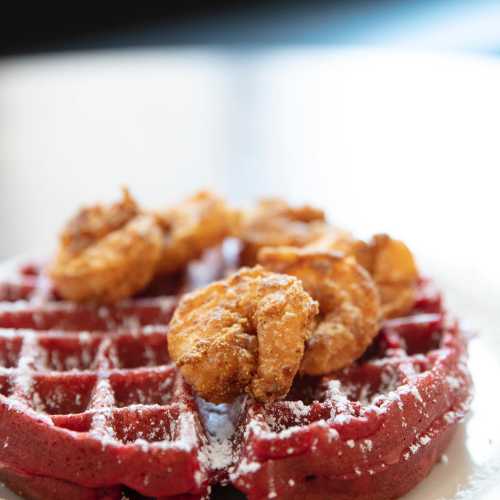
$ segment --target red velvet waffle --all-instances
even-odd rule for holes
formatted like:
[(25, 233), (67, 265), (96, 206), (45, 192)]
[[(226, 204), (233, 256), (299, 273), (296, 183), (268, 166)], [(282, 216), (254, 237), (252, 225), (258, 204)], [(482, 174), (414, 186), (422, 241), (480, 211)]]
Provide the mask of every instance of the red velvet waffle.
[(278, 498), (325, 499), (389, 499), (402, 495), (422, 479), (442, 453), (467, 409), (470, 395), (464, 341), (456, 323), (445, 316), (439, 297), (430, 285), (422, 282), (419, 301), (412, 316), (387, 321), (373, 345), (359, 362), (335, 376), (298, 379), (286, 401), (263, 406), (245, 398), (232, 405), (212, 405), (197, 399), (167, 358), (166, 333), (176, 300), (176, 293), (215, 278), (222, 270), (212, 255), (204, 266), (197, 265), (189, 279), (179, 278), (153, 286), (146, 297), (133, 299), (112, 307), (93, 308), (60, 302), (36, 265), (16, 267), (0, 286), (0, 479), (27, 498), (75, 499), (163, 497), (182, 499), (206, 497), (212, 484), (229, 481), (251, 499)]

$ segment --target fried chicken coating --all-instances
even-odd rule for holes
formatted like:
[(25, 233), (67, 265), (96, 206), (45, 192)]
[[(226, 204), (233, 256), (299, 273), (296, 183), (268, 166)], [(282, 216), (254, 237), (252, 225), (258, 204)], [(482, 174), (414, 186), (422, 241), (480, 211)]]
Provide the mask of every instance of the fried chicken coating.
[(310, 375), (321, 375), (347, 366), (362, 355), (379, 330), (381, 313), (379, 297), (375, 284), (367, 272), (352, 258), (336, 252), (311, 249), (300, 249), (292, 247), (263, 248), (259, 253), (259, 261), (265, 268), (275, 272), (293, 275), (300, 279), (305, 289), (320, 304), (320, 311), (314, 331), (307, 343), (305, 352), (300, 369), (302, 373)]
[(108, 234), (122, 227), (140, 212), (139, 206), (132, 196), (127, 188), (122, 188), (122, 199), (108, 206), (99, 204), (81, 208), (76, 215), (71, 218), (66, 225), (60, 235), (60, 243), (69, 254), (76, 254), (90, 246)]
[(371, 274), (378, 288), (380, 294), (384, 318), (392, 318), (408, 314), (414, 306), (416, 298), (416, 293), (419, 274), (414, 258), (410, 250), (402, 241), (396, 240), (385, 234), (375, 234), (369, 242), (361, 240), (341, 240), (326, 242), (318, 242), (326, 248), (337, 250), (354, 256), (358, 262)]
[(269, 198), (261, 200), (255, 208), (242, 214), (235, 235), (244, 243), (240, 258), (243, 265), (254, 265), (257, 261), (258, 252), (262, 247), (291, 246), (302, 247), (321, 237), (324, 233), (326, 225), (325, 220), (325, 215), (323, 211), (307, 205), (299, 207), (292, 207), (279, 198)]
[(340, 227), (329, 224), (325, 224), (318, 238), (314, 240), (302, 248), (325, 250), (333, 250), (347, 254), (352, 253), (353, 245), (356, 241), (352, 233)]
[(161, 252), (162, 239), (161, 230), (152, 216), (140, 214), (139, 208), (127, 190), (123, 190), (123, 200), (109, 206), (98, 205), (83, 208), (68, 223), (61, 234), (59, 247), (55, 258), (49, 267), (49, 273), (60, 295), (65, 299), (82, 302), (111, 303), (127, 297), (142, 289), (151, 279), (155, 271)]
[(205, 249), (212, 247), (223, 241), (225, 237), (229, 236), (237, 218), (237, 213), (229, 208), (223, 199), (208, 191), (200, 191), (182, 202), (166, 210), (156, 212), (157, 221), (162, 228), (164, 236), (161, 257), (157, 269), (157, 274), (169, 274), (180, 270), (186, 266), (190, 261), (200, 257)]
[(275, 274), (258, 266), (254, 268), (243, 268), (225, 280), (216, 282), (183, 297), (169, 326), (168, 345), (169, 352), (184, 377), (204, 399), (215, 403), (228, 402), (246, 392), (261, 402), (273, 401), (284, 397), (288, 392), (302, 360), (305, 342), (311, 334), (319, 306), (304, 290), (299, 280), (291, 276)]

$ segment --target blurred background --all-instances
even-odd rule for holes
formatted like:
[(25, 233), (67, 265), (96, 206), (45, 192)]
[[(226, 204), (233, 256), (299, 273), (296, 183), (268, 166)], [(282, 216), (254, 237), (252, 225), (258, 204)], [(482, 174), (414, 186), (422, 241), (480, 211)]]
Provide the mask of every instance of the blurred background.
[[(500, 143), (500, 1), (371, 1), (263, 2), (174, 2), (164, 7), (121, 7), (112, 11), (73, 7), (53, 13), (45, 10), (3, 15), (0, 55), (0, 257), (51, 251), (61, 225), (81, 203), (118, 198), (120, 185), (126, 184), (145, 205), (167, 204), (201, 187), (210, 187), (242, 205), (259, 196), (273, 194), (326, 207), (333, 221), (346, 225), (363, 235), (386, 230), (408, 241), (428, 270), (460, 277), (460, 283), (498, 292), (500, 239), (498, 235)], [(493, 294), (491, 305), (496, 307), (500, 294)]]
[[(497, 388), (491, 367), (497, 366), (500, 349), (500, 232), (500, 2), (435, 0), (309, 1), (196, 2), (178, 0), (155, 7), (80, 7), (72, 3), (53, 12), (27, 5), (20, 14), (3, 12), (0, 23), (0, 259), (22, 254), (47, 255), (53, 250), (61, 224), (83, 203), (115, 200), (123, 183), (147, 206), (166, 205), (204, 186), (216, 190), (238, 204), (247, 204), (261, 195), (276, 195), (326, 208), (332, 220), (364, 236), (384, 230), (406, 241), (415, 252), (422, 268), (446, 289), (448, 302), (481, 334), (481, 342), (475, 344), (474, 365), (489, 368), (475, 371), (477, 393), (473, 418), (450, 452), (450, 469), (442, 468), (407, 499), (499, 498), (500, 442), (490, 431), (499, 427), (491, 399)], [(455, 497), (455, 492), (464, 487), (470, 494)]]

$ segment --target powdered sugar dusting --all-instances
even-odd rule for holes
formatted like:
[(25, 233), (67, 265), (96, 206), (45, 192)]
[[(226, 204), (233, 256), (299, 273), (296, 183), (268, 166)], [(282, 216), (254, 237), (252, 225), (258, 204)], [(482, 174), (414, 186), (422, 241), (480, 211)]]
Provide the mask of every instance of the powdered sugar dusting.
[(200, 398), (198, 404), (207, 435), (207, 442), (203, 447), (200, 454), (200, 458), (203, 464), (208, 468), (212, 468), (216, 470), (222, 470), (228, 468), (234, 461), (232, 439), (235, 431), (234, 420), (234, 408), (229, 405), (216, 405), (205, 401)]
[(14, 387), (15, 387), (13, 397), (23, 402), (26, 402), (30, 399), (32, 391), (32, 382), (33, 384), (32, 374), (37, 353), (38, 342), (36, 336), (33, 332), (26, 332), (24, 336), (21, 350), (19, 356), (17, 374), (15, 378)]
[[(357, 459), (351, 470), (352, 477), (377, 474), (390, 464), (381, 463), (385, 444), (373, 423), (396, 422), (405, 437), (417, 427), (415, 416), (427, 426), (436, 416), (434, 405), (440, 396), (435, 387), (457, 396), (467, 389), (467, 365), (463, 356), (450, 374), (441, 367), (439, 382), (428, 383), (434, 365), (446, 359), (446, 352), (437, 350), (430, 359), (423, 350), (410, 355), (404, 350), (413, 340), (400, 334), (398, 341), (386, 347), (383, 339), (359, 362), (336, 374), (313, 381), (303, 389), (299, 385), (291, 400), (262, 405), (246, 400), (233, 405), (216, 405), (193, 399), (193, 394), (170, 364), (161, 341), (168, 329), (167, 323), (143, 325), (148, 319), (136, 310), (137, 300), (131, 299), (116, 307), (132, 309), (122, 318), (112, 306), (100, 308), (96, 322), (68, 331), (52, 329), (47, 319), (61, 315), (68, 318), (82, 309), (70, 303), (38, 304), (32, 320), (39, 330), (0, 329), (0, 340), (10, 347), (0, 351), (0, 397), (12, 404), (12, 409), (56, 427), (55, 431), (97, 440), (103, 446), (102, 457), (124, 446), (129, 454), (158, 455), (171, 450), (187, 454), (194, 483), (202, 490), (212, 478), (237, 481), (241, 488), (250, 491), (257, 480), (266, 481), (267, 487), (262, 498), (282, 498), (282, 488), (291, 488), (301, 483), (306, 475), (291, 473), (277, 481), (277, 476), (270, 464), (282, 459), (295, 463), (296, 458), (326, 452), (337, 461), (342, 456)], [(409, 460), (421, 450), (431, 453), (434, 436), (430, 427), (415, 437), (405, 450), (394, 449), (404, 460)], [(0, 305), (4, 312), (22, 313), (18, 317), (28, 317), (33, 306), (30, 301)], [(466, 403), (440, 415), (440, 423), (453, 423), (464, 417)], [(156, 300), (167, 317), (172, 307), (172, 298)], [(73, 380), (83, 388), (69, 394), (64, 391), (66, 380)], [(146, 470), (142, 476), (145, 490), (158, 479)], [(52, 378), (63, 382), (46, 390), (39, 383)], [(425, 317), (405, 319), (404, 329), (423, 322)], [(138, 299), (147, 307), (151, 307), (153, 299)], [(12, 443), (4, 438), (0, 444), (8, 450)], [(433, 341), (441, 341), (442, 332), (438, 331)], [(163, 472), (167, 476), (173, 470), (167, 465)], [(95, 324), (104, 330), (93, 330)]]

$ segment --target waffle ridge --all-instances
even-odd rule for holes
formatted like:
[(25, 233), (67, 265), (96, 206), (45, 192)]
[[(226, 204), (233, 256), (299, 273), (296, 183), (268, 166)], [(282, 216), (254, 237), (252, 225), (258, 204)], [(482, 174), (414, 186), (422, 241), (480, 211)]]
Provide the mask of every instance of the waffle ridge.
[[(332, 376), (298, 378), (286, 400), (264, 405), (243, 397), (232, 405), (215, 405), (199, 400), (167, 357), (166, 342), (169, 322), (180, 293), (221, 276), (226, 264), (221, 254), (215, 251), (185, 277), (162, 289), (178, 292), (159, 296), (157, 287), (149, 294), (108, 307), (95, 308), (61, 302), (37, 264), (17, 265), (0, 283), (0, 465), (0, 478), (32, 498), (46, 498), (50, 490), (53, 498), (63, 498), (70, 491), (73, 498), (120, 498), (132, 489), (136, 495), (161, 498), (208, 498), (212, 484), (230, 482), (252, 499), (275, 498), (322, 498), (326, 487), (338, 500), (392, 498), (402, 494), (426, 475), (445, 448), (457, 423), (465, 417), (470, 399), (470, 378), (467, 370), (465, 342), (457, 322), (444, 311), (440, 296), (428, 281), (422, 281), (416, 307), (410, 316), (386, 321), (378, 337), (360, 361)], [(401, 476), (400, 485), (388, 490), (391, 474)]]

